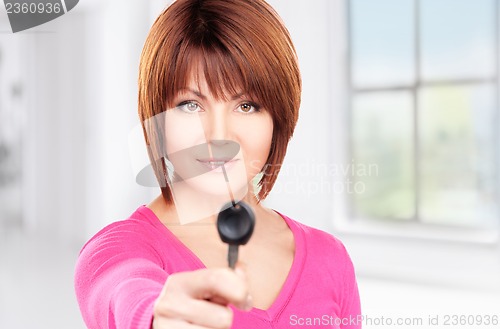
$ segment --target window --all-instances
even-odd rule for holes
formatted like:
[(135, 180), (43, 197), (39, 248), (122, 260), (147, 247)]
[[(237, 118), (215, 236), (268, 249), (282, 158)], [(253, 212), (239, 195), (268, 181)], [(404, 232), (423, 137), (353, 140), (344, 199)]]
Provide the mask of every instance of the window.
[(499, 211), (499, 131), (500, 127), (499, 90), (498, 28), (499, 4), (497, 0), (349, 0), (348, 5), (349, 56), (348, 63), (350, 143), (349, 153), (354, 162), (365, 167), (375, 164), (378, 170), (356, 175), (356, 181), (364, 186), (363, 193), (351, 193), (349, 205), (350, 217), (357, 218), (481, 228), (498, 227)]

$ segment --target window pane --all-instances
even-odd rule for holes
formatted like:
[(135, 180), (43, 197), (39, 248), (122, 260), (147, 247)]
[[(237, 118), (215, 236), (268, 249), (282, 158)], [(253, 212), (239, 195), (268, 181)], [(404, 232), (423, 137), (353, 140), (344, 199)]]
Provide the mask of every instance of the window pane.
[(398, 84), (408, 85), (414, 82), (415, 76), (414, 65), (414, 11), (413, 0), (351, 0), (351, 35), (352, 69), (352, 79), (354, 87), (387, 86)]
[[(355, 189), (353, 195), (354, 209), (354, 215), (359, 217), (407, 219), (413, 218), (415, 213), (414, 192), (413, 124), (412, 95), (407, 92), (386, 92), (382, 93), (372, 93), (359, 95), (354, 98), (352, 118), (353, 130), (353, 155), (354, 167), (358, 169), (354, 175)], [(359, 171), (364, 168), (369, 170)]]
[(438, 87), (423, 89), (419, 96), (421, 107), (419, 122), (421, 166), (421, 221), (444, 224), (482, 226), (495, 225), (498, 215), (496, 203), (498, 199), (495, 177), (495, 129), (498, 128), (494, 120), (495, 88), (491, 85), (485, 85)]
[(495, 5), (493, 0), (421, 0), (421, 50), (422, 58), (421, 67), (423, 80), (477, 78), (494, 76), (495, 60)]

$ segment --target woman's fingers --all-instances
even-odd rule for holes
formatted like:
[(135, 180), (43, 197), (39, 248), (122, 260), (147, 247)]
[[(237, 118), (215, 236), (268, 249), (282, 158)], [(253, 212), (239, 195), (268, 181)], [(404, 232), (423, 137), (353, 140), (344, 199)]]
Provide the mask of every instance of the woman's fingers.
[[(189, 284), (191, 296), (202, 299), (211, 299), (216, 300), (223, 305), (232, 304), (239, 308), (244, 308), (248, 295), (248, 285), (244, 273), (240, 271), (236, 271), (222, 268), (213, 270), (191, 272), (193, 276), (192, 279), (192, 284)], [(187, 280), (192, 278), (185, 278)]]
[(208, 327), (206, 327), (193, 324), (180, 320), (176, 319), (160, 318), (155, 318), (153, 322), (153, 324), (152, 328), (155, 329), (211, 329)]
[(174, 300), (176, 295), (172, 295), (171, 299), (170, 297), (163, 299), (161, 303), (157, 305), (155, 312), (157, 316), (164, 318), (185, 321), (189, 323), (207, 327), (210, 328), (227, 328), (231, 327), (233, 315), (231, 310), (226, 306), (219, 305), (205, 300), (201, 300), (185, 297), (178, 296), (177, 300)]
[(230, 328), (233, 316), (232, 311), (227, 305), (232, 304), (241, 309), (250, 309), (248, 287), (243, 268), (239, 268), (235, 271), (228, 269), (206, 269), (190, 272), (175, 273), (169, 276), (162, 292), (155, 305), (155, 321), (168, 320), (184, 321), (189, 324), (210, 328)]

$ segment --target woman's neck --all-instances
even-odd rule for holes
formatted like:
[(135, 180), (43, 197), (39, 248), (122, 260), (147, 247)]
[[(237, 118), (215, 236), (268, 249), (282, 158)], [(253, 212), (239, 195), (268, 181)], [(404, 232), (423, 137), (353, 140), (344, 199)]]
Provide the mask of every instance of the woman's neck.
[[(232, 201), (229, 195), (210, 195), (199, 193), (194, 193), (184, 186), (177, 185), (175, 191), (173, 204), (167, 204), (161, 195), (147, 205), (159, 218), (165, 225), (184, 225), (192, 223), (201, 224), (215, 224), (218, 214), (225, 205)], [(236, 203), (240, 199), (248, 204), (256, 211), (260, 211), (262, 207), (253, 193), (253, 188), (249, 187), (248, 192), (241, 198), (236, 199)]]

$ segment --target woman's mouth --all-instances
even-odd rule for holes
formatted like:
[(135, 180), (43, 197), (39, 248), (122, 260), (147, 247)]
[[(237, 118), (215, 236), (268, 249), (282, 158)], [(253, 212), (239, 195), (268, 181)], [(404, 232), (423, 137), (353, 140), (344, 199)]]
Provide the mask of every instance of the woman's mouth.
[(196, 160), (210, 171), (221, 172), (228, 169), (232, 167), (236, 161), (239, 161), (236, 159), (220, 159), (211, 158), (207, 159), (198, 159)]

